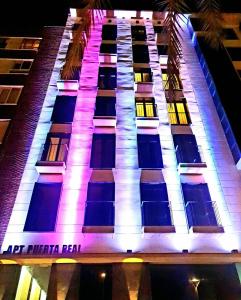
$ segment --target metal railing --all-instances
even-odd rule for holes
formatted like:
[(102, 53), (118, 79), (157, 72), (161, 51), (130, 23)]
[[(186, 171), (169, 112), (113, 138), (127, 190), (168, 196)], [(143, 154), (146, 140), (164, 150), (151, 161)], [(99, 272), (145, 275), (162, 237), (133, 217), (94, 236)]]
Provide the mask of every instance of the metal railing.
[(201, 202), (193, 201), (188, 201), (185, 206), (186, 213), (188, 221), (189, 227), (196, 226), (221, 226), (221, 220), (220, 215), (218, 211), (217, 205), (215, 201), (210, 201), (199, 203)]

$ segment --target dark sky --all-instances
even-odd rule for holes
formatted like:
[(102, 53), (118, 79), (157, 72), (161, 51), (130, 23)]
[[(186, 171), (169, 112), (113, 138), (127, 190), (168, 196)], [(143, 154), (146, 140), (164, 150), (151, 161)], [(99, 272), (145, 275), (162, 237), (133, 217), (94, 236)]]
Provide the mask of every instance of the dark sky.
[[(64, 25), (68, 11), (68, 8), (72, 5), (79, 4), (82, 0), (43, 0), (39, 1), (19, 0), (6, 0), (2, 0), (0, 14), (0, 28), (30, 26), (59, 25)], [(154, 4), (155, 0), (109, 0), (112, 4), (112, 8), (131, 9), (154, 9)], [(224, 10), (234, 11), (241, 12), (241, 0), (219, 0), (221, 3)], [(187, 0), (192, 3), (198, 0)]]

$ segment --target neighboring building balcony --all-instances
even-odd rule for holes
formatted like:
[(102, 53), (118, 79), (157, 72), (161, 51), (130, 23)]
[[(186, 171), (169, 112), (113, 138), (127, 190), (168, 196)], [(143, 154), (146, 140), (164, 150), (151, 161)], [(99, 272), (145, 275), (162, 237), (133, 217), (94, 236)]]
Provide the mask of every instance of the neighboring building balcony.
[(39, 160), (37, 161), (36, 166), (38, 173), (52, 173), (56, 174), (58, 173), (65, 174), (67, 156), (68, 154), (68, 145), (67, 143), (63, 143), (59, 142), (61, 143), (47, 143), (42, 147), (41, 156)]
[(95, 114), (94, 115), (93, 122), (94, 126), (99, 127), (97, 126), (111, 127), (115, 127), (116, 125), (116, 109), (115, 104), (116, 106), (116, 101), (115, 97), (97, 97), (96, 100)]
[(73, 91), (77, 91), (79, 88), (80, 69), (81, 68), (77, 68), (70, 77), (71, 78), (66, 79), (62, 78), (61, 74), (60, 73), (60, 77), (57, 81), (57, 86), (58, 90), (64, 90)]
[(137, 127), (146, 127), (155, 128), (159, 126), (159, 119), (157, 111), (157, 107), (155, 103), (154, 102), (142, 101), (136, 101), (136, 123)]
[(220, 233), (224, 232), (224, 230), (221, 224), (221, 221), (216, 202), (214, 201), (199, 202), (197, 201), (188, 201), (185, 206), (186, 213), (188, 222), (189, 230), (190, 231), (194, 233)]

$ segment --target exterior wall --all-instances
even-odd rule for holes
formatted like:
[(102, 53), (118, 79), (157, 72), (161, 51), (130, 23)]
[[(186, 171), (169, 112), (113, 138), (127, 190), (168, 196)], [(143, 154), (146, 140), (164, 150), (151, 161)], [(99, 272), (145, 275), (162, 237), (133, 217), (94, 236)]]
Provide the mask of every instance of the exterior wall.
[[(122, 19), (120, 11), (117, 20), (118, 29), (117, 34), (117, 88), (116, 92), (117, 114), (116, 141), (116, 167), (113, 171), (116, 185), (115, 198), (115, 225), (114, 234), (94, 233), (82, 233), (87, 187), (91, 173), (89, 166), (91, 149), (92, 134), (96, 132), (103, 133), (114, 132), (113, 128), (95, 128), (92, 123), (97, 92), (98, 66), (98, 54), (101, 41), (101, 24), (97, 22), (93, 28), (91, 38), (85, 51), (77, 95), (77, 99), (67, 164), (67, 169), (63, 179), (63, 189), (59, 206), (57, 223), (55, 232), (47, 233), (37, 233), (23, 232), (34, 183), (38, 177), (35, 165), (48, 131), (51, 125), (50, 121), (53, 105), (57, 91), (56, 82), (69, 42), (69, 27), (74, 20), (70, 16), (61, 42), (51, 79), (45, 78), (45, 85), (49, 80), (49, 85), (39, 119), (34, 114), (34, 125), (38, 121), (37, 127), (6, 234), (3, 243), (2, 251), (6, 250), (9, 245), (58, 245), (69, 244), (81, 245), (81, 253), (114, 253), (125, 252), (130, 248), (133, 252), (162, 254), (180, 252), (185, 249), (195, 253), (227, 253), (234, 249), (240, 249), (240, 223), (238, 219), (240, 208), (239, 200), (241, 195), (240, 182), (240, 175), (236, 169), (200, 66), (185, 24), (183, 24), (183, 59), (181, 63), (181, 77), (192, 121), (192, 130), (196, 137), (198, 145), (201, 145), (207, 166), (204, 176), (209, 188), (212, 200), (216, 202), (220, 215), (224, 233), (190, 233), (188, 230), (184, 206), (171, 131), (168, 119), (166, 101), (162, 83), (154, 32), (151, 20), (145, 20), (147, 35), (147, 41), (151, 60), (150, 65), (153, 71), (154, 89), (154, 95), (158, 110), (160, 123), (158, 129), (162, 150), (164, 166), (163, 173), (166, 183), (173, 216), (176, 233), (143, 233), (141, 223), (141, 214), (139, 188), (141, 171), (138, 167), (136, 132), (148, 133), (153, 131), (149, 129), (137, 129), (135, 122), (135, 108), (130, 23), (128, 19)], [(52, 63), (55, 55), (55, 49), (50, 53)], [(70, 94), (70, 92), (61, 92), (61, 94)], [(5, 166), (10, 166), (7, 160)]]
[[(12, 121), (10, 129), (1, 153), (0, 164), (0, 189), (1, 193), (0, 200), (1, 213), (0, 218), (1, 227), (0, 238), (0, 245), (2, 243), (16, 198), (21, 181), (21, 185), (19, 193), (27, 194), (32, 185), (33, 175), (30, 176), (27, 181), (22, 179), (23, 173), (28, 174), (34, 174), (35, 170), (31, 165), (26, 164), (38, 121), (43, 102), (49, 82), (50, 77), (53, 71), (53, 68), (63, 31), (63, 28), (52, 28), (50, 27), (43, 30), (43, 40), (40, 49), (31, 69), (30, 75), (26, 82), (19, 101), (17, 113)], [(17, 210), (20, 211), (25, 207), (22, 203)], [(34, 152), (35, 145), (33, 144), (32, 148)]]

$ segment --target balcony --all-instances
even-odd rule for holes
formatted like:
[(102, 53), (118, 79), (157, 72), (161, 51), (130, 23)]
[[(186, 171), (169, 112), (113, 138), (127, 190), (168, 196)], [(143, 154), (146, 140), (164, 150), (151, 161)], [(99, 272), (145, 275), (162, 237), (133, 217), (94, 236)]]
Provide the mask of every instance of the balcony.
[(46, 142), (46, 144), (42, 146), (41, 156), (39, 160), (38, 160), (36, 164), (36, 168), (39, 174), (44, 173), (61, 174), (65, 174), (67, 156), (68, 154), (68, 144), (64, 143), (53, 143), (47, 144)]
[(140, 102), (136, 101), (136, 123), (137, 127), (154, 128), (155, 128), (159, 126), (159, 120), (157, 110), (157, 105), (152, 102), (144, 102), (146, 101)]
[(63, 79), (60, 74), (60, 78), (57, 81), (57, 87), (59, 91), (63, 90), (72, 91), (78, 91), (79, 88), (80, 68), (77, 68), (73, 73), (71, 77), (68, 79)]
[(178, 154), (178, 145), (176, 148), (176, 152), (178, 163), (178, 173), (181, 174), (203, 174), (207, 167), (207, 165), (204, 158), (203, 152), (201, 146), (197, 146), (196, 153), (196, 155), (192, 155), (192, 153), (190, 153), (190, 157), (189, 160), (186, 160), (186, 155), (182, 155), (182, 152), (180, 155), (180, 151)]
[(173, 233), (175, 232), (175, 228), (173, 224), (172, 212), (171, 208), (170, 203), (169, 201), (143, 201), (141, 204), (142, 216), (143, 232), (146, 233)]
[(220, 216), (218, 210), (216, 202), (212, 201), (202, 202), (192, 201), (188, 201), (185, 206), (189, 229), (190, 232), (197, 233), (220, 233), (224, 232), (224, 230), (221, 224)]

